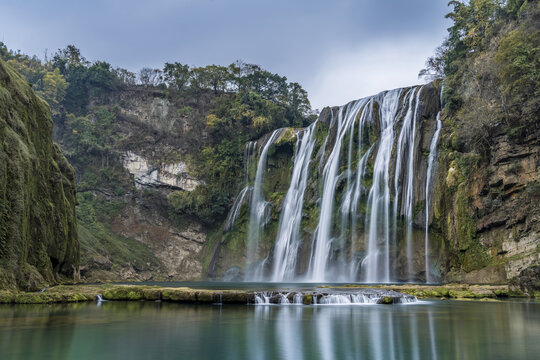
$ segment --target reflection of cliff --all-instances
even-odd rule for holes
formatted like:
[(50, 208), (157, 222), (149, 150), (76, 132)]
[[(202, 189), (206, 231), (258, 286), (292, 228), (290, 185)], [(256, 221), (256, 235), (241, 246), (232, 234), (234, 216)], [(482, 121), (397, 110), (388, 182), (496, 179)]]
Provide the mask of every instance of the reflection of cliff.
[(0, 347), (2, 351), (2, 358), (15, 360), (72, 359), (71, 353), (72, 343), (78, 320), (76, 308), (85, 307), (86, 303), (71, 305), (23, 305), (14, 307), (0, 306)]

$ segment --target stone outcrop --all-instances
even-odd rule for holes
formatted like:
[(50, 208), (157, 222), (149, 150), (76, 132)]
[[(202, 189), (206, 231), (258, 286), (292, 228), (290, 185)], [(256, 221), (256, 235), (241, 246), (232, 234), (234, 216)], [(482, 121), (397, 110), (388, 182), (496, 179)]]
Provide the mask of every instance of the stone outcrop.
[(188, 174), (186, 163), (181, 161), (169, 164), (151, 164), (149, 160), (128, 150), (122, 157), (122, 162), (127, 171), (134, 177), (135, 185), (139, 188), (151, 187), (149, 188), (162, 187), (187, 191), (192, 191), (202, 183)]
[[(103, 140), (109, 144), (106, 155), (97, 154), (92, 160), (97, 166), (73, 157), (72, 162), (78, 174), (80, 186), (78, 190), (82, 199), (79, 213), (84, 243), (81, 253), (84, 263), (81, 269), (81, 275), (85, 281), (100, 280), (189, 280), (201, 278), (202, 270), (201, 250), (206, 240), (207, 231), (197, 219), (178, 217), (171, 212), (168, 197), (176, 192), (192, 192), (204, 183), (196, 177), (191, 160), (200, 147), (200, 142), (204, 135), (204, 123), (200, 122), (210, 107), (213, 95), (202, 93), (195, 96), (168, 92), (154, 88), (133, 87), (118, 89), (107, 97), (91, 99), (87, 111), (89, 119), (104, 111), (110, 114), (114, 135), (103, 134)], [(56, 135), (64, 151), (70, 156), (73, 144), (69, 124), (58, 117)], [(111, 212), (104, 215), (97, 207), (100, 203), (110, 204)], [(110, 176), (94, 181), (93, 176), (101, 171)], [(82, 206), (90, 211), (91, 216), (85, 216)], [(193, 131), (202, 137), (195, 137), (187, 132)]]
[(512, 137), (504, 131), (498, 131), (490, 141), (489, 151), (483, 157), (470, 153), (461, 153), (449, 150), (449, 140), (453, 137), (452, 119), (445, 119), (446, 131), (442, 145), (442, 152), (436, 192), (436, 227), (441, 230), (448, 247), (446, 254), (441, 254), (441, 261), (449, 271), (446, 280), (451, 281), (458, 281), (480, 283), (507, 283), (522, 276), (527, 273), (527, 269), (540, 264), (540, 151), (540, 134), (536, 133), (526, 138)]
[(0, 59), (0, 288), (20, 288), (33, 291), (65, 279), (77, 279), (79, 267), (79, 246), (75, 213), (75, 178), (73, 169), (52, 140), (53, 125), (48, 105), (41, 99), (36, 96), (27, 82)]

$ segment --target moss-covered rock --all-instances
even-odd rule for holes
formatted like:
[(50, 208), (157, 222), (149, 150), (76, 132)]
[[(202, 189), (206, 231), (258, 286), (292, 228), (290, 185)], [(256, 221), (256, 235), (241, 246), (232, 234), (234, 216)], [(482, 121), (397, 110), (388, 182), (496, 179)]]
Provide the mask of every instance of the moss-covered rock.
[(75, 213), (75, 182), (74, 171), (56, 145), (52, 141), (52, 130), (53, 126), (48, 105), (35, 95), (28, 83), (17, 73), (0, 59), (0, 288), (20, 288), (28, 290), (37, 290), (45, 285), (57, 282), (63, 278), (72, 278), (78, 274), (79, 252)]

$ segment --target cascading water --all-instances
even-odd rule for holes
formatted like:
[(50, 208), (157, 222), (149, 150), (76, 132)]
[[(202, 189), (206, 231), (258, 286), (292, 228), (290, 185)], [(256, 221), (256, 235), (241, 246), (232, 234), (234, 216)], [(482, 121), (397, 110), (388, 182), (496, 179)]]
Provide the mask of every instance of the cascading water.
[(272, 304), (291, 305), (350, 305), (383, 304), (404, 304), (417, 303), (418, 299), (414, 296), (389, 290), (373, 289), (363, 289), (359, 291), (331, 291), (327, 292), (311, 291), (286, 292), (284, 291), (258, 291), (253, 293), (253, 303), (256, 305), (268, 305)]
[(342, 107), (338, 110), (337, 125), (338, 132), (336, 140), (323, 171), (323, 183), (324, 183), (320, 215), (317, 229), (315, 235), (312, 256), (310, 266), (308, 272), (308, 278), (313, 281), (324, 281), (327, 274), (326, 272), (328, 260), (331, 252), (331, 230), (333, 223), (333, 216), (336, 186), (338, 178), (338, 168), (342, 144), (343, 139), (355, 122), (357, 114), (369, 99), (362, 99)]
[[(414, 185), (415, 175), (414, 170), (415, 140), (417, 115), (422, 87), (417, 89), (413, 88), (409, 94), (409, 105), (403, 123), (397, 145), (396, 169), (394, 181), (395, 198), (394, 205), (394, 219), (397, 219), (399, 215), (399, 205), (401, 205), (402, 212), (405, 217), (406, 227), (407, 277), (411, 282), (412, 268), (412, 231), (413, 217)], [(402, 160), (407, 165), (402, 167)]]
[(241, 208), (246, 198), (253, 189), (249, 184), (250, 179), (249, 176), (250, 165), (251, 159), (257, 147), (257, 143), (255, 141), (251, 141), (247, 143), (245, 148), (244, 161), (244, 180), (245, 186), (236, 197), (226, 219), (224, 229), (225, 232), (231, 230), (240, 213)]
[(442, 126), (442, 122), (440, 118), (440, 112), (438, 112), (436, 120), (436, 130), (433, 136), (430, 146), (430, 150), (428, 158), (428, 162), (426, 179), (425, 198), (425, 264), (426, 282), (429, 283), (432, 281), (431, 276), (429, 257), (429, 212), (431, 201), (431, 182), (433, 175), (435, 166), (435, 162), (437, 151), (437, 146), (440, 133)]
[[(389, 211), (390, 201), (390, 193), (389, 180), (390, 164), (394, 139), (394, 124), (401, 94), (401, 89), (386, 92), (380, 101), (381, 105), (380, 124), (381, 131), (377, 154), (373, 168), (373, 183), (369, 192), (367, 204), (367, 208), (370, 209), (370, 216), (366, 220), (366, 227), (368, 243), (367, 250), (367, 254), (362, 265), (363, 270), (365, 274), (364, 281), (369, 282), (375, 282), (379, 281), (390, 282), (390, 268), (389, 253), (390, 229), (391, 223)], [(381, 270), (379, 264), (379, 260), (382, 256), (384, 265)]]
[[(247, 193), (251, 192), (246, 269), (245, 279), (278, 281), (343, 281), (390, 282), (404, 279), (412, 281), (418, 278), (419, 270), (413, 263), (414, 252), (420, 249), (413, 237), (418, 235), (414, 224), (419, 203), (425, 200), (426, 223), (425, 234), (425, 256), (426, 276), (429, 276), (428, 244), (429, 240), (428, 228), (431, 182), (436, 164), (437, 145), (441, 127), (440, 114), (436, 118), (437, 128), (430, 142), (429, 155), (426, 159), (422, 154), (427, 152), (423, 132), (425, 119), (434, 119), (439, 109), (423, 99), (437, 92), (427, 85), (388, 91), (326, 111), (325, 117), (304, 129), (297, 130), (289, 186), (281, 205), (274, 245), (268, 254), (260, 254), (259, 243), (268, 205), (262, 191), (268, 151), (279, 136), (281, 130), (276, 130), (266, 139), (258, 157), (257, 170), (252, 187), (248, 189), (249, 177), (234, 203), (226, 223), (227, 228), (233, 225)], [(305, 225), (304, 220), (313, 221), (305, 215), (308, 207), (311, 217), (318, 216), (316, 225)], [(247, 159), (254, 148), (250, 143), (246, 149)], [(322, 131), (328, 131), (324, 139), (319, 136)], [(425, 192), (416, 190), (425, 184)], [(264, 262), (253, 267), (266, 255)]]
[(230, 210), (225, 223), (224, 231), (230, 230), (233, 226), (240, 213), (241, 208), (243, 204), (247, 194), (252, 190), (252, 186), (246, 185), (240, 192), (236, 197)]
[(294, 157), (294, 163), (290, 185), (285, 198), (281, 216), (273, 254), (274, 259), (272, 268), (271, 279), (273, 281), (293, 280), (295, 276), (296, 264), (298, 249), (300, 242), (299, 234), (305, 188), (306, 188), (309, 172), (309, 167), (315, 143), (314, 132), (317, 122), (315, 122), (304, 130), (296, 133), (297, 139), (296, 149)]
[(265, 218), (267, 214), (267, 209), (268, 203), (264, 197), (262, 185), (264, 176), (266, 169), (267, 156), (269, 149), (275, 142), (282, 130), (283, 129), (276, 129), (270, 136), (264, 145), (264, 146), (259, 157), (255, 179), (252, 194), (250, 208), (250, 214), (249, 229), (247, 249), (247, 262), (248, 266), (253, 265), (263, 226), (265, 225)]

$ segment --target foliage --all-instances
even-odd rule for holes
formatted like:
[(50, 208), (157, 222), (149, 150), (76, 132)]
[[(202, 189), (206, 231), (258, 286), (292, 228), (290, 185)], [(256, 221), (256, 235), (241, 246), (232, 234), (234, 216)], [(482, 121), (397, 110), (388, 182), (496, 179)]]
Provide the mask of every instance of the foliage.
[(162, 75), (162, 71), (158, 69), (154, 69), (146, 67), (145, 67), (140, 70), (139, 75), (139, 80), (141, 84), (145, 87), (149, 87), (158, 86), (162, 83), (163, 78)]
[(9, 51), (4, 43), (0, 42), (0, 58), (6, 61), (9, 65), (26, 78), (28, 82), (32, 84), (34, 91), (49, 104), (54, 115), (59, 113), (61, 104), (66, 94), (68, 84), (64, 76), (60, 73), (59, 69), (50, 66), (50, 64), (42, 65), (41, 61), (35, 56), (31, 57), (17, 52)]
[[(169, 204), (175, 218), (183, 214), (197, 217), (209, 224), (219, 224), (237, 190), (238, 183), (237, 179), (241, 178), (244, 145), (247, 141), (256, 140), (273, 129), (283, 127), (304, 127), (315, 119), (305, 90), (298, 83), (289, 83), (285, 77), (270, 72), (256, 65), (238, 61), (227, 66), (215, 65), (192, 67), (178, 62), (166, 63), (162, 69), (144, 68), (136, 75), (122, 68), (113, 68), (110, 64), (101, 61), (89, 62), (77, 47), (69, 45), (53, 54), (52, 59), (42, 61), (37, 58), (11, 52), (4, 46), (0, 48), (0, 56), (15, 61), (19, 70), (34, 87), (43, 87), (44, 98), (57, 110), (54, 114), (57, 131), (63, 150), (77, 171), (79, 190), (103, 191), (109, 197), (130, 191), (129, 179), (120, 163), (118, 145), (122, 139), (117, 135), (118, 125), (114, 106), (87, 106), (93, 100), (105, 100), (109, 94), (124, 87), (137, 86), (152, 89), (167, 89), (168, 96), (177, 96), (185, 99), (184, 106), (176, 112), (179, 116), (188, 118), (193, 125), (187, 137), (200, 138), (201, 131), (208, 135), (199, 139), (190, 160), (190, 172), (205, 182), (194, 191), (169, 197)], [(195, 107), (202, 98), (210, 98), (210, 107), (203, 111)]]
[(163, 76), (164, 80), (170, 88), (174, 88), (178, 90), (183, 90), (189, 84), (190, 74), (190, 69), (188, 65), (184, 65), (178, 62), (173, 63), (165, 63), (163, 71)]
[(420, 74), (445, 77), (443, 97), (448, 115), (453, 116), (456, 121), (456, 135), (467, 148), (459, 147), (459, 151), (474, 151), (486, 154), (494, 131), (501, 128), (512, 134), (519, 129), (522, 139), (538, 130), (537, 115), (540, 109), (539, 91), (540, 79), (540, 31), (537, 26), (540, 20), (538, 1), (513, 0), (509, 1), (491, 0), (471, 0), (469, 1), (449, 1), (452, 11), (446, 16), (454, 21), (449, 30), (449, 34), (443, 45), (436, 50), (436, 54), (427, 61), (427, 69), (422, 70)]

